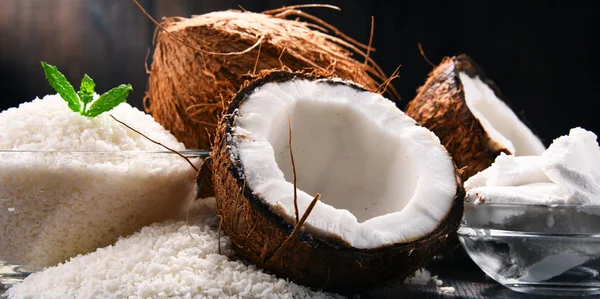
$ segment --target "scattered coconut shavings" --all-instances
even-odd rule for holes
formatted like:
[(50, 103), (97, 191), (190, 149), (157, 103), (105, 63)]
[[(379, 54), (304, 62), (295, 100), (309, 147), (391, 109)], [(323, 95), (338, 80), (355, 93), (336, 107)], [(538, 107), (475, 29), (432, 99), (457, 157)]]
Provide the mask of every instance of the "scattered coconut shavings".
[(436, 275), (432, 276), (430, 272), (430, 271), (427, 270), (423, 268), (416, 271), (411, 277), (407, 278), (404, 282), (405, 284), (422, 285), (429, 285), (438, 287), (443, 285), (443, 281), (438, 279)]
[(406, 279), (405, 279), (404, 283), (408, 284), (419, 285), (425, 285), (430, 284), (432, 278), (431, 274), (428, 270), (424, 269), (420, 269), (413, 273), (414, 274)]
[(440, 287), (439, 290), (441, 293), (446, 294), (451, 294), (455, 293), (455, 288), (450, 286), (445, 286), (447, 287)]
[(437, 275), (432, 276), (430, 272), (424, 268), (416, 271), (411, 277), (407, 278), (404, 282), (405, 284), (416, 285), (420, 285), (435, 286), (438, 293), (446, 294), (450, 293), (454, 293), (455, 291), (454, 287), (450, 286), (445, 286), (442, 280), (438, 279)]
[(506, 155), (500, 155), (490, 167), (478, 173), (466, 181), (464, 185), (467, 192), (467, 199), (475, 204), (492, 203), (553, 204), (592, 205), (600, 204), (600, 148), (595, 134), (580, 128), (573, 128), (568, 135), (557, 138), (548, 149), (539, 156), (524, 156), (518, 157)]
[(102, 248), (92, 253), (77, 256), (62, 264), (31, 275), (20, 284), (14, 286), (7, 291), (9, 298), (29, 298), (42, 296), (46, 298), (125, 298), (129, 297), (144, 298), (344, 298), (335, 294), (317, 292), (265, 273), (255, 267), (230, 258), (234, 255), (230, 241), (225, 237), (221, 237), (221, 248), (223, 255), (218, 254), (218, 238), (216, 228), (219, 219), (215, 217), (215, 202), (213, 198), (195, 201), (191, 211), (190, 226), (186, 226), (185, 221), (170, 221), (155, 224), (145, 227), (130, 237), (120, 239), (114, 245)]

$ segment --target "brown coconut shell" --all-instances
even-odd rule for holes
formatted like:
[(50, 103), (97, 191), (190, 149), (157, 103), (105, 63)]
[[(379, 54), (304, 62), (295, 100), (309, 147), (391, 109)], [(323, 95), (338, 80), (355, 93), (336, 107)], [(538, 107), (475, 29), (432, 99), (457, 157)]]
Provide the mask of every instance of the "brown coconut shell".
[[(214, 133), (221, 113), (246, 79), (244, 75), (257, 73), (262, 70), (275, 69), (304, 70), (308, 68), (328, 72), (342, 79), (354, 80), (370, 90), (376, 90), (386, 78), (383, 72), (367, 55), (368, 50), (360, 49), (361, 45), (343, 36), (339, 38), (313, 28), (326, 28), (337, 32), (334, 28), (319, 19), (300, 11), (278, 9), (266, 14), (232, 10), (216, 12), (188, 18), (175, 17), (164, 20), (162, 24), (168, 32), (161, 31), (157, 33), (145, 105), (145, 110), (188, 148), (210, 149), (211, 141), (209, 135)], [(313, 24), (285, 18), (289, 16), (306, 18), (313, 21)], [(169, 33), (184, 41), (186, 45), (167, 33)]]
[[(236, 155), (232, 155), (237, 143), (230, 137), (236, 122), (235, 110), (242, 105), (253, 90), (269, 82), (279, 82), (302, 78), (315, 79), (324, 77), (320, 76), (286, 72), (270, 72), (254, 81), (244, 88), (235, 96), (217, 130), (214, 147), (211, 156), (213, 160), (213, 175), (217, 204), (217, 212), (222, 221), (222, 228), (227, 234), (239, 255), (259, 266), (281, 277), (287, 278), (297, 283), (318, 289), (343, 293), (353, 292), (383, 285), (392, 278), (403, 279), (421, 267), (444, 247), (450, 235), (454, 234), (458, 227), (463, 211), (464, 190), (460, 181), (458, 185), (452, 208), (436, 230), (416, 241), (373, 249), (359, 249), (338, 238), (315, 237), (303, 230), (278, 256), (273, 255), (294, 229), (294, 224), (278, 216), (259, 194), (255, 194), (244, 179), (244, 166)], [(330, 84), (349, 84), (337, 81)], [(364, 89), (354, 85), (350, 85), (360, 90)]]
[(405, 113), (414, 119), (421, 125), (433, 131), (453, 157), (457, 166), (461, 171), (461, 177), (464, 181), (476, 173), (490, 166), (500, 153), (511, 154), (508, 150), (490, 138), (479, 121), (474, 116), (466, 104), (464, 91), (459, 75), (460, 71), (471, 77), (477, 77), (491, 88), (497, 97), (508, 104), (497, 86), (473, 60), (466, 55), (462, 55), (446, 58), (431, 72), (424, 85), (419, 88), (416, 97), (407, 104)]

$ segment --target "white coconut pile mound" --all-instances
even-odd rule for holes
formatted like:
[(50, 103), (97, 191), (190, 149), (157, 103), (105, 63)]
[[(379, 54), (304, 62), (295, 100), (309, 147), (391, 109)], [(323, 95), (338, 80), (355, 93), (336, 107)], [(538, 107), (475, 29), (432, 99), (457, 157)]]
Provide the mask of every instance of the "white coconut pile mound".
[(579, 128), (570, 129), (569, 135), (556, 138), (548, 149), (538, 156), (520, 156), (504, 155), (498, 156), (494, 163), (487, 169), (478, 173), (466, 181), (464, 185), (467, 192), (467, 199), (476, 204), (481, 204), (486, 202), (503, 203), (536, 204), (600, 205), (600, 148), (597, 142), (597, 136), (592, 132)]
[(82, 116), (70, 110), (64, 100), (58, 95), (49, 95), (41, 99), (37, 98), (30, 102), (20, 104), (18, 108), (10, 108), (0, 113), (0, 150), (64, 151), (141, 151), (164, 150), (164, 148), (151, 142), (142, 136), (130, 130), (110, 117), (110, 114), (156, 141), (178, 151), (185, 149), (184, 145), (177, 141), (175, 137), (166, 130), (149, 115), (142, 112), (126, 103), (122, 103), (107, 113), (91, 118)]
[(173, 298), (343, 298), (334, 294), (317, 292), (265, 273), (255, 267), (230, 258), (234, 253), (227, 237), (221, 236), (221, 250), (223, 255), (218, 254), (217, 218), (213, 199), (197, 200), (191, 211), (190, 226), (186, 226), (185, 221), (169, 221), (148, 226), (133, 235), (119, 240), (115, 244), (85, 255), (80, 255), (65, 263), (31, 275), (20, 284), (14, 286), (6, 292), (10, 298)]
[[(195, 190), (194, 171), (185, 160), (172, 153), (150, 154), (141, 152), (166, 150), (127, 128), (110, 117), (108, 112), (93, 118), (84, 117), (71, 111), (59, 95), (50, 95), (4, 111), (0, 115), (0, 259), (11, 264), (20, 264), (34, 270), (54, 265), (80, 253), (88, 252), (115, 242), (119, 236), (131, 234), (147, 224), (173, 218), (186, 206)], [(185, 150), (184, 146), (150, 116), (124, 103), (109, 111), (112, 115), (157, 141), (176, 150)], [(107, 151), (113, 153), (92, 153), (88, 151)], [(81, 151), (86, 153), (71, 154), (67, 151)], [(18, 151), (47, 151), (43, 152), (22, 152)]]

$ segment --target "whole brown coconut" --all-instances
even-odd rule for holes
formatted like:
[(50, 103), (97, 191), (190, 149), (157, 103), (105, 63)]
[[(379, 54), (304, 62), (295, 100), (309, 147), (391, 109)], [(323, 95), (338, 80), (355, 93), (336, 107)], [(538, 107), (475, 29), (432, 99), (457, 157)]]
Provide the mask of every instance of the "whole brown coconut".
[[(372, 113), (376, 119), (388, 109), (398, 110), (396, 116), (402, 119), (406, 118), (410, 128), (422, 129), (432, 144), (423, 148), (438, 147), (449, 173), (445, 180), (451, 182), (447, 197), (441, 200), (447, 208), (441, 215), (435, 228), (421, 236), (407, 241), (368, 248), (352, 246), (349, 242), (334, 234), (316, 234), (314, 227), (305, 222), (300, 231), (294, 228), (299, 223), (289, 214), (282, 216), (286, 208), (279, 202), (270, 202), (267, 194), (278, 197), (284, 192), (292, 193), (291, 189), (253, 189), (250, 177), (264, 179), (265, 175), (255, 174), (271, 166), (266, 162), (258, 162), (253, 168), (242, 161), (261, 155), (249, 154), (244, 157), (240, 147), (242, 143), (254, 149), (263, 141), (257, 139), (262, 133), (253, 133), (238, 126), (240, 122), (248, 124), (248, 119), (244, 121), (245, 105), (253, 100), (250, 110), (258, 112), (250, 114), (270, 113), (253, 105), (261, 105), (260, 99), (249, 100), (259, 90), (266, 105), (278, 113), (284, 112), (273, 117), (273, 122), (283, 121), (284, 125), (273, 124), (269, 136), (289, 130), (284, 113), (293, 120), (296, 160), (300, 168), (298, 175), (300, 186), (308, 187), (309, 176), (318, 174), (302, 172), (313, 166), (323, 166), (307, 153), (312, 151), (318, 154), (330, 145), (311, 143), (316, 131), (306, 128), (320, 121), (325, 122), (345, 119), (354, 110), (336, 106), (338, 113), (324, 114), (331, 106), (315, 107), (312, 111), (322, 116), (320, 119), (297, 111), (309, 108), (307, 102), (291, 104), (284, 109), (275, 107), (277, 95), (288, 100), (283, 85), (296, 80), (321, 80), (324, 90), (346, 85), (350, 91), (345, 95), (352, 97), (366, 91), (362, 87), (338, 80), (330, 80), (323, 76), (276, 71), (267, 72), (241, 90), (232, 101), (217, 130), (212, 154), (213, 164), (213, 179), (217, 202), (217, 212), (221, 219), (222, 228), (228, 236), (239, 255), (264, 269), (303, 285), (335, 292), (346, 293), (383, 285), (392, 278), (403, 279), (421, 267), (445, 246), (449, 235), (455, 232), (462, 216), (464, 191), (451, 158), (432, 133), (417, 126), (393, 105), (386, 104), (387, 100), (364, 93), (373, 103), (375, 110), (366, 108), (365, 113)], [(321, 175), (317, 183), (322, 189), (335, 184), (338, 178), (351, 186), (366, 184), (352, 174), (348, 176), (346, 170), (338, 170), (333, 158), (324, 166), (339, 175)], [(364, 205), (354, 210), (357, 214), (376, 207), (370, 201), (386, 204), (379, 199), (366, 197), (348, 198), (337, 198), (332, 194), (324, 193), (321, 202), (336, 202), (341, 206)], [(348, 210), (332, 211), (323, 214), (310, 210), (310, 204), (306, 211), (309, 219), (314, 219), (313, 224), (328, 220), (323, 218), (339, 219), (335, 216)], [(266, 150), (286, 159), (287, 133), (281, 133), (283, 144), (273, 140), (273, 148)], [(380, 159), (381, 164), (392, 164), (398, 158), (384, 155), (377, 155), (376, 151), (370, 158)], [(411, 214), (399, 220), (415, 223), (419, 217), (430, 217), (429, 210), (421, 215)], [(371, 169), (360, 166), (356, 170), (373, 177), (379, 170), (379, 165)], [(367, 141), (352, 148), (374, 149), (380, 146)], [(287, 175), (290, 170), (288, 161), (281, 160), (276, 163)], [(381, 217), (396, 217), (395, 211), (383, 208)], [(405, 183), (392, 176), (389, 185), (401, 186)], [(318, 103), (331, 99), (319, 90)], [(379, 229), (367, 229), (367, 237), (381, 233)], [(433, 201), (439, 199), (411, 197), (411, 201)], [(428, 181), (422, 185), (423, 190), (431, 190), (431, 184), (437, 183)], [(413, 165), (434, 160), (427, 158), (409, 163)], [(398, 193), (389, 193), (392, 202), (401, 197)], [(347, 100), (358, 107), (368, 102)], [(411, 167), (402, 159), (396, 167)], [(335, 151), (332, 156), (344, 156), (352, 154)], [(344, 134), (333, 127), (331, 134), (337, 136)], [(354, 137), (361, 134), (349, 130), (346, 136)], [(276, 88), (274, 93), (264, 91), (268, 86)], [(358, 130), (366, 129), (370, 124), (359, 125)], [(434, 167), (428, 165), (424, 171), (433, 172)], [(343, 222), (335, 222), (334, 226), (344, 228)], [(293, 87), (294, 91), (301, 92), (306, 88)], [(383, 230), (389, 229), (394, 230), (396, 226), (386, 226)], [(344, 229), (352, 234), (355, 230), (348, 227)], [(298, 235), (290, 237), (293, 231), (299, 231)], [(259, 119), (268, 119), (267, 114), (263, 114)], [(410, 140), (405, 148), (413, 148)], [(443, 175), (438, 172), (433, 175), (439, 178)], [(367, 139), (374, 134), (364, 133)], [(337, 91), (329, 95), (334, 97), (338, 95)], [(303, 100), (305, 96), (298, 96), (298, 101)], [(384, 118), (390, 121), (398, 118)], [(406, 160), (413, 156), (406, 154)], [(321, 131), (328, 129), (326, 125)]]
[(500, 153), (519, 155), (532, 155), (541, 154), (545, 148), (541, 141), (534, 135), (521, 118), (512, 111), (496, 84), (486, 76), (485, 72), (469, 57), (463, 54), (458, 56), (444, 59), (430, 74), (424, 85), (419, 88), (416, 97), (406, 105), (406, 114), (414, 119), (421, 125), (433, 131), (438, 137), (451, 154), (461, 172), (461, 177), (464, 181), (476, 173), (490, 166)]
[[(277, 9), (264, 14), (232, 10), (210, 13), (190, 18), (172, 17), (162, 23), (166, 30), (189, 45), (184, 44), (163, 31), (158, 32), (145, 103), (145, 110), (150, 114), (188, 148), (209, 149), (211, 142), (209, 135), (214, 133), (221, 112), (246, 79), (243, 75), (252, 74), (268, 69), (278, 69), (303, 70), (308, 68), (327, 72), (344, 79), (351, 79), (371, 90), (377, 89), (380, 82), (386, 79), (382, 71), (367, 56), (365, 47), (342, 35), (338, 38), (312, 28), (326, 28), (339, 34), (333, 27), (310, 15), (294, 9)], [(314, 24), (284, 18), (294, 16), (311, 19)], [(356, 53), (363, 62), (366, 58), (368, 63), (359, 62), (353, 57)]]

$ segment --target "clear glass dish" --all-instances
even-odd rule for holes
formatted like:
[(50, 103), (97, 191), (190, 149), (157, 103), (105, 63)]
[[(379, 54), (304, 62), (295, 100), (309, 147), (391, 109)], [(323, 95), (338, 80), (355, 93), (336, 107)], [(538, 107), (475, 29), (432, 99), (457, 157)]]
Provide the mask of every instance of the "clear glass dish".
[[(29, 273), (63, 262), (76, 255), (90, 252), (113, 243), (121, 236), (126, 236), (151, 223), (176, 217), (184, 212), (190, 200), (194, 200), (197, 193), (196, 172), (184, 158), (170, 151), (145, 152), (94, 152), (0, 151), (0, 288), (22, 281)], [(187, 150), (180, 153), (186, 157), (198, 168), (209, 152), (201, 150)]]
[(485, 203), (481, 205), (466, 204), (462, 223), (458, 233), (461, 244), (472, 259), (487, 275), (501, 284), (515, 291), (532, 294), (549, 295), (579, 296), (600, 294), (600, 206), (573, 206), (557, 205), (551, 206)]

